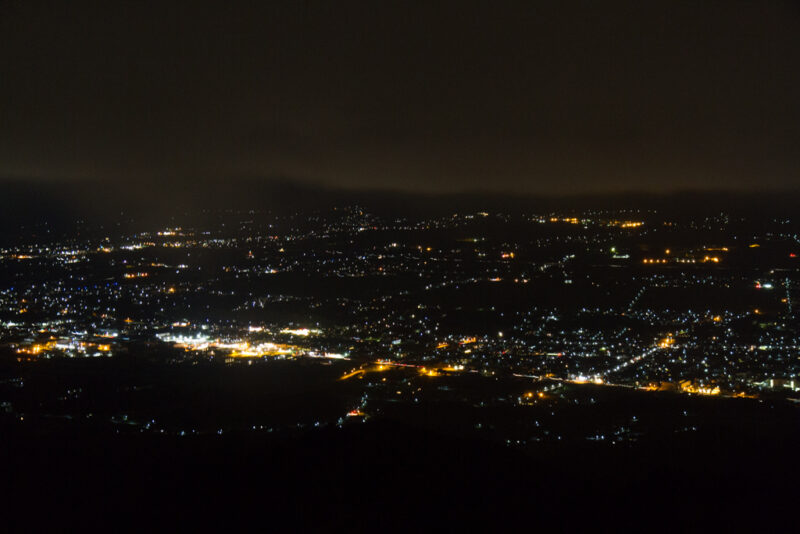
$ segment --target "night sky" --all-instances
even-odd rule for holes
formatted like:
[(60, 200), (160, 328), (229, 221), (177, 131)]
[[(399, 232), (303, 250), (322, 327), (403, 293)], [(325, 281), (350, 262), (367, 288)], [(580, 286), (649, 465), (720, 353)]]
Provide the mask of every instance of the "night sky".
[(0, 180), (57, 181), (103, 180), (118, 187), (162, 181), (189, 185), (232, 180), (283, 180), (345, 188), (440, 192), (480, 190), (548, 194), (697, 189), (798, 189), (800, 181), (800, 4), (793, 2), (682, 1), (482, 3), (296, 2), (238, 4), (202, 2), (0, 2)]

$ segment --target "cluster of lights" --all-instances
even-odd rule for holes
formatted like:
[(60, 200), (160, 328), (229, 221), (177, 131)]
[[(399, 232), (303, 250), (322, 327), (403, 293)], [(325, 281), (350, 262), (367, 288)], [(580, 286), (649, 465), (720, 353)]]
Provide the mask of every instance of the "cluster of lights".
[(212, 340), (205, 334), (199, 333), (192, 336), (186, 335), (158, 334), (157, 337), (164, 342), (172, 343), (177, 347), (190, 351), (203, 351), (211, 349), (217, 349), (229, 351), (229, 357), (256, 357), (278, 355), (292, 355), (298, 348), (288, 345), (266, 342), (252, 345), (247, 341), (224, 342), (217, 340)]
[(605, 384), (603, 378), (599, 376), (595, 376), (591, 377), (582, 375), (579, 375), (574, 377), (571, 381), (573, 383), (580, 384), (593, 383), (599, 385)]
[[(642, 261), (643, 264), (661, 264), (670, 263), (693, 264), (697, 263), (698, 260), (691, 258), (644, 258)], [(702, 263), (720, 263), (720, 258), (716, 256), (705, 256), (699, 261)]]
[(97, 356), (104, 355), (111, 355), (111, 345), (106, 343), (95, 343), (82, 341), (68, 340), (56, 340), (52, 339), (45, 342), (37, 343), (31, 343), (16, 349), (17, 354), (32, 356), (38, 356), (52, 353), (56, 351), (60, 351), (71, 356), (77, 354), (82, 356), (89, 355)]
[(681, 386), (681, 390), (687, 393), (697, 394), (704, 395), (719, 395), (721, 391), (720, 390), (719, 386), (709, 387), (695, 386), (690, 383), (682, 383)]
[(281, 334), (287, 334), (297, 336), (306, 337), (313, 334), (317, 335), (321, 333), (321, 330), (317, 329), (302, 328), (296, 329), (285, 328), (280, 331)]
[(673, 337), (672, 336), (668, 336), (659, 341), (658, 346), (660, 348), (668, 348), (674, 345), (675, 341)]

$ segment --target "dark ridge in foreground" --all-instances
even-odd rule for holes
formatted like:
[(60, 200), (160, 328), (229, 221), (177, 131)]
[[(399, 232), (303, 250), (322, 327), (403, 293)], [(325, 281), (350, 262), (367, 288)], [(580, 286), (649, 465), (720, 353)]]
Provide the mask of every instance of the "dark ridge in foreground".
[(271, 439), (249, 435), (192, 438), (126, 437), (59, 435), (43, 439), (14, 431), (14, 439), (3, 438), (2, 461), (9, 469), (4, 478), (9, 494), (4, 502), (6, 523), (22, 529), (43, 523), (65, 529), (125, 528), (134, 526), (223, 529), (247, 525), (268, 530), (320, 528), (351, 531), (468, 526), (486, 528), (507, 528), (511, 525), (549, 526), (565, 532), (579, 528), (668, 530), (738, 529), (752, 521), (762, 526), (790, 523), (797, 497), (796, 433), (788, 441), (766, 441), (755, 435), (699, 436), (667, 443), (645, 442), (633, 448), (586, 445), (545, 446), (531, 455), (479, 440), (451, 438), (387, 420), (332, 430), (324, 430), (294, 438)]

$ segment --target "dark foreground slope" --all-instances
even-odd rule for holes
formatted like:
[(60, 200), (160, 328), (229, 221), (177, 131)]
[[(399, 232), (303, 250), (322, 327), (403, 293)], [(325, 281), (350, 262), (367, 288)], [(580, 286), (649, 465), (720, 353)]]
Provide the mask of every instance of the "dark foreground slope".
[(699, 435), (671, 442), (645, 443), (619, 448), (589, 444), (548, 446), (526, 453), (478, 440), (458, 439), (392, 422), (381, 421), (336, 429), (326, 429), (294, 437), (240, 436), (177, 438), (97, 435), (27, 435), (19, 429), (4, 434), (1, 459), (4, 471), (4, 522), (8, 527), (29, 528), (35, 524), (82, 530), (138, 528), (220, 529), (247, 527), (262, 531), (323, 529), (353, 531), (473, 527), (505, 529), (515, 526), (573, 531), (578, 528), (658, 530), (740, 529), (747, 525), (792, 525), (798, 495), (797, 432), (779, 441), (744, 433), (735, 436)]

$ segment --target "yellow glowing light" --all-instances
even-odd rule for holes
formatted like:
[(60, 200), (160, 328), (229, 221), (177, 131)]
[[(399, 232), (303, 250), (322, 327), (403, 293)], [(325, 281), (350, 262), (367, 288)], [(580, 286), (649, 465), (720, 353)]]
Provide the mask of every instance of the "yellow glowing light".
[(668, 348), (673, 345), (675, 341), (673, 337), (670, 335), (660, 340), (658, 344), (659, 348)]
[(365, 373), (366, 372), (362, 369), (357, 369), (340, 377), (340, 380), (346, 380), (355, 376), (360, 375)]
[(721, 391), (720, 390), (719, 386), (709, 387), (697, 386), (687, 383), (681, 386), (682, 391), (689, 393), (704, 395), (719, 395)]
[(288, 334), (298, 336), (306, 337), (312, 334), (316, 334), (320, 333), (320, 330), (304, 328), (291, 329), (289, 328), (285, 328), (281, 330), (281, 334)]

